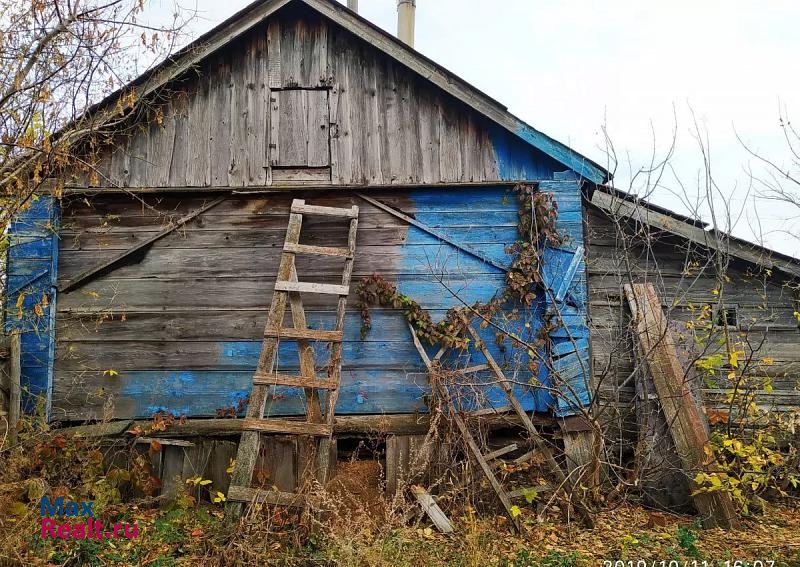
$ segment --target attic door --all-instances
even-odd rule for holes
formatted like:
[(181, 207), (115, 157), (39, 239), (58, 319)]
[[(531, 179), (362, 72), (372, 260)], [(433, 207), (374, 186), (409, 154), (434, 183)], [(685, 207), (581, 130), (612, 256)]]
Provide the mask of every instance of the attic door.
[(292, 179), (297, 180), (330, 179), (329, 114), (329, 94), (327, 89), (283, 89), (271, 91), (271, 119), (270, 164), (273, 169), (273, 181), (287, 180)]

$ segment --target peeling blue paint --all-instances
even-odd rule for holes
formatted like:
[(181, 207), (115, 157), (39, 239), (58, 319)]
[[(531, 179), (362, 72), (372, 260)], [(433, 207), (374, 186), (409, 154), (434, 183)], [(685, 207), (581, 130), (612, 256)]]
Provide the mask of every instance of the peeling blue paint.
[[(23, 405), (26, 412), (33, 411), (38, 397), (44, 395), (46, 412), (49, 417), (52, 392), (52, 378), (55, 342), (54, 332), (58, 251), (58, 239), (57, 235), (60, 212), (59, 202), (49, 196), (41, 196), (31, 202), (28, 209), (20, 213), (11, 224), (9, 231), (10, 245), (7, 258), (7, 290), (5, 309), (5, 332), (17, 331), (21, 332)], [(20, 307), (16, 306), (23, 295)]]

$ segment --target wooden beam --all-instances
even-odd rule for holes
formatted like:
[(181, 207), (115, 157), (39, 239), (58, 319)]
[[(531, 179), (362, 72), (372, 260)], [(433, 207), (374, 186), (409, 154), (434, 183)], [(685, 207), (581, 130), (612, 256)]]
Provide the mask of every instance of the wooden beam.
[(358, 197), (397, 218), (424, 231), (433, 236), (505, 272), (509, 271), (510, 268), (495, 261), (491, 258), (480, 251), (461, 243), (439, 231), (385, 204), (362, 193), (355, 193)]
[[(405, 191), (413, 189), (438, 189), (447, 190), (470, 189), (486, 187), (513, 187), (520, 184), (536, 184), (530, 180), (498, 180), (481, 182), (449, 182), (390, 184), (340, 184), (334, 185), (294, 184), (278, 183), (270, 185), (255, 185), (243, 187), (219, 186), (161, 186), (129, 187), (101, 186), (93, 187), (67, 186), (62, 189), (64, 195), (137, 194), (186, 193), (218, 193), (223, 192), (233, 194), (261, 194), (282, 193), (302, 191), (319, 192), (329, 192), (334, 190), (338, 192), (355, 191)], [(52, 183), (43, 184), (42, 190), (50, 191), (58, 185), (54, 179)]]
[[(177, 420), (162, 431), (149, 431), (153, 423), (147, 420), (125, 420), (52, 429), (51, 434), (75, 434), (87, 437), (120, 436), (137, 427), (146, 432), (147, 436), (159, 438), (224, 437), (237, 436), (242, 432), (244, 419), (238, 418), (198, 418), (186, 420), (182, 423)], [(341, 415), (335, 417), (333, 434), (338, 436), (359, 435), (418, 435), (427, 433), (430, 426), (430, 417), (426, 414), (384, 414), (382, 415)], [(523, 426), (518, 417), (512, 413), (499, 413), (487, 415), (483, 414), (482, 420), (489, 429), (498, 429)], [(556, 419), (549, 416), (533, 415), (530, 420), (542, 427), (554, 428), (558, 426)], [(291, 421), (300, 421), (300, 418), (285, 418)]]
[(191, 213), (168, 225), (164, 230), (134, 246), (116, 255), (112, 258), (96, 266), (89, 269), (63, 284), (59, 285), (58, 292), (67, 292), (85, 283), (94, 276), (111, 268), (125, 258), (149, 246), (203, 213), (223, 202), (228, 197), (224, 195), (203, 206)]
[[(715, 462), (704, 452), (709, 439), (701, 414), (693, 398), (686, 374), (679, 360), (674, 338), (669, 328), (653, 285), (649, 284), (624, 284), (624, 291), (630, 307), (638, 338), (638, 349), (645, 366), (653, 378), (657, 394), (673, 440), (691, 485), (695, 488), (693, 478), (698, 472), (711, 471)], [(737, 514), (730, 497), (725, 491), (694, 493), (693, 499), (706, 527), (732, 528), (738, 524)]]

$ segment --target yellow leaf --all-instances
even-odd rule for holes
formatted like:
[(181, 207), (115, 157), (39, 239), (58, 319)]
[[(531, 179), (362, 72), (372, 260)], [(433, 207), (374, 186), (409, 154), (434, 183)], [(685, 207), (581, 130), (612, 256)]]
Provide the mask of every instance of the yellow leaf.
[(711, 292), (713, 295), (718, 296), (720, 293), (719, 289), (716, 288), (711, 291)]
[(236, 464), (236, 460), (231, 458), (229, 464), (229, 465), (226, 470), (227, 473), (232, 475), (234, 473)]
[(41, 305), (42, 304), (36, 304), (34, 307), (34, 313), (39, 317), (43, 317), (44, 315), (44, 311)]
[(25, 299), (27, 295), (26, 293), (20, 293), (16, 302), (16, 308), (21, 309), (23, 305)]
[(217, 491), (216, 496), (212, 499), (214, 503), (218, 503), (227, 501), (226, 500), (226, 496), (221, 492)]
[(774, 364), (774, 359), (771, 357), (765, 357), (761, 359), (761, 363), (764, 365), (770, 365)]
[(513, 505), (510, 510), (511, 512), (512, 517), (515, 518), (521, 515), (521, 511), (519, 507), (517, 505)]
[(108, 369), (103, 372), (103, 375), (113, 376), (118, 376), (119, 374), (119, 372), (114, 369)]
[(739, 362), (739, 357), (745, 353), (742, 351), (732, 351), (729, 355), (729, 362), (730, 366), (734, 368), (738, 368)]
[(199, 482), (199, 485), (203, 486), (211, 484), (212, 481), (207, 479), (204, 479)]

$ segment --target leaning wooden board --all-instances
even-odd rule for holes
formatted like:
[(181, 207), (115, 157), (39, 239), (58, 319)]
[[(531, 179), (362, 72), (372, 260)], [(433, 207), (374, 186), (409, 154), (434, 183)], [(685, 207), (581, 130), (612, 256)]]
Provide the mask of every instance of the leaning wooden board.
[[(686, 374), (679, 361), (674, 340), (653, 285), (649, 284), (626, 284), (624, 288), (638, 336), (639, 353), (647, 369), (652, 375), (658, 396), (684, 469), (691, 481), (698, 472), (712, 470), (714, 462), (704, 451), (709, 439), (701, 414), (692, 396)], [(737, 523), (737, 515), (731, 498), (724, 492), (694, 493), (694, 501), (707, 527), (734, 527)]]

